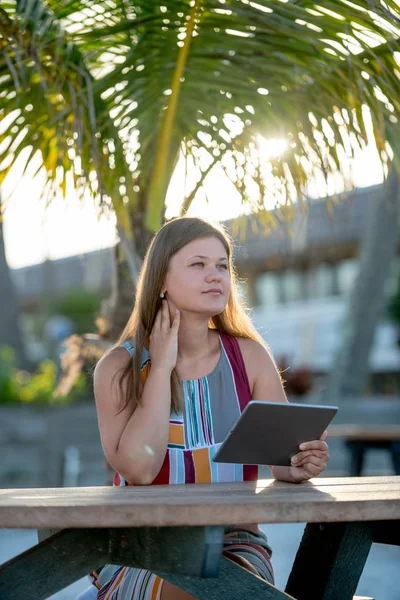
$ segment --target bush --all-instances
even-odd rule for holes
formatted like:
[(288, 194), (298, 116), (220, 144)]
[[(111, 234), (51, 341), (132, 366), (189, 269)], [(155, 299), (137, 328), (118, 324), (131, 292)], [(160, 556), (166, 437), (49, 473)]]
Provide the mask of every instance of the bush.
[(98, 294), (84, 291), (72, 291), (51, 302), (49, 309), (51, 313), (66, 316), (75, 324), (75, 333), (82, 334), (96, 330), (95, 321), (99, 313), (102, 296)]
[(67, 396), (57, 397), (53, 395), (57, 383), (58, 371), (56, 363), (50, 359), (46, 359), (41, 362), (33, 373), (31, 373), (15, 368), (15, 354), (12, 348), (8, 347), (0, 347), (0, 403), (4, 404), (15, 403), (42, 404), (61, 404), (70, 403), (84, 396), (86, 391), (86, 383), (84, 375), (81, 375)]
[(388, 311), (391, 318), (400, 326), (400, 276), (397, 282), (397, 287), (396, 291), (389, 300), (388, 307)]

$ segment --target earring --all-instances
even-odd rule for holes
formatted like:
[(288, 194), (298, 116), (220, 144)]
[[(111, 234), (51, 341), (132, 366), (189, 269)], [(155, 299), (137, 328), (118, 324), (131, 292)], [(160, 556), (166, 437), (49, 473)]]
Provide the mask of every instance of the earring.
[(163, 292), (160, 293), (160, 298), (163, 299), (165, 298), (165, 293)]

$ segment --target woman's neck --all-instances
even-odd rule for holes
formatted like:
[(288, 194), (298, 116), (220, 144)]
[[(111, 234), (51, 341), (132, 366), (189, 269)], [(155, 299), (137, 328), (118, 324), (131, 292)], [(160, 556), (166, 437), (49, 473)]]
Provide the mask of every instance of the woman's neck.
[(178, 357), (186, 359), (196, 359), (197, 357), (201, 357), (208, 353), (212, 345), (213, 345), (216, 333), (208, 328), (208, 323), (187, 321), (183, 317), (181, 320), (178, 336)]

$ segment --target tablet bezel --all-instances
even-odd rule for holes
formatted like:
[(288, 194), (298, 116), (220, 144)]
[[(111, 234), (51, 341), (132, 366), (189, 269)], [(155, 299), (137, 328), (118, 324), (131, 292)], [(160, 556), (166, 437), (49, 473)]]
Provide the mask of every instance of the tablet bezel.
[[(212, 461), (218, 463), (253, 464), (262, 465), (291, 466), (291, 457), (299, 452), (299, 445), (304, 442), (319, 439), (338, 411), (337, 406), (282, 402), (251, 400), (219, 447)], [(271, 440), (270, 447), (265, 441), (265, 434)]]

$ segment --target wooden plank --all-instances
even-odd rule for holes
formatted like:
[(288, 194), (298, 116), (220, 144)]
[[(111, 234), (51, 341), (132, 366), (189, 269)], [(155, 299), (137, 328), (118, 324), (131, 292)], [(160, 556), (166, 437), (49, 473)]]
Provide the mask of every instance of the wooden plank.
[(114, 488), (107, 487), (0, 490), (0, 526), (6, 527), (41, 528), (94, 527), (214, 525), (227, 525), (239, 523), (318, 522), (391, 520), (400, 519), (400, 476), (388, 478), (358, 478), (338, 479), (312, 480), (298, 485), (268, 480), (253, 482), (226, 483), (188, 486), (182, 485)]
[(332, 425), (328, 430), (328, 444), (329, 442), (329, 437), (339, 437), (348, 440), (356, 440), (365, 441), (369, 440), (374, 441), (387, 441), (400, 440), (400, 426), (387, 426), (355, 425)]
[(360, 578), (372, 544), (372, 537), (368, 523), (316, 523), (307, 525), (288, 580), (286, 591), (298, 600), (310, 600), (310, 585), (312, 585), (312, 600), (352, 600)]
[(331, 477), (327, 478), (323, 477), (319, 477), (311, 480), (320, 486), (324, 487), (328, 486), (347, 485), (369, 484), (384, 483), (391, 484), (399, 482), (399, 477), (395, 475), (385, 475), (383, 476), (365, 476), (353, 478), (347, 476), (343, 477)]
[[(180, 572), (188, 574), (199, 574), (203, 577), (217, 577), (223, 546), (225, 528), (216, 526), (212, 527), (182, 527), (174, 528), (168, 527), (158, 528), (148, 527), (129, 529), (110, 529), (110, 542), (114, 554), (106, 559), (113, 564), (123, 564), (126, 557), (126, 552), (130, 552), (132, 556), (140, 555), (141, 559), (140, 567), (149, 569), (161, 564), (163, 569), (173, 568), (177, 560), (181, 566)], [(40, 529), (37, 534), (40, 542), (64, 530), (52, 529)], [(190, 545), (189, 549), (184, 549), (188, 535), (190, 540)], [(152, 549), (146, 555), (145, 561), (142, 548)], [(178, 557), (176, 551), (172, 551), (174, 546), (178, 546)], [(120, 546), (118, 542), (120, 537), (124, 541)], [(117, 534), (117, 541), (113, 539)]]
[(208, 579), (193, 577), (180, 576), (165, 572), (157, 571), (157, 575), (189, 593), (199, 600), (236, 600), (240, 598), (255, 600), (294, 600), (293, 597), (282, 591), (225, 557), (223, 557), (219, 577), (216, 579)]
[(224, 527), (154, 527), (114, 529), (110, 529), (110, 553), (107, 563), (156, 570), (169, 571), (190, 576), (209, 577), (217, 577), (219, 570), (223, 547)]
[(13, 600), (32, 597), (32, 581), (35, 582), (35, 600), (42, 600), (105, 564), (114, 564), (133, 567), (174, 572), (181, 576), (216, 577), (219, 572), (223, 547), (224, 527), (187, 527), (169, 528), (165, 528), (71, 529), (57, 532), (32, 548), (0, 566), (0, 600)]

